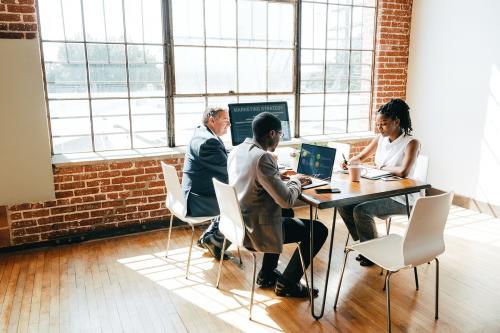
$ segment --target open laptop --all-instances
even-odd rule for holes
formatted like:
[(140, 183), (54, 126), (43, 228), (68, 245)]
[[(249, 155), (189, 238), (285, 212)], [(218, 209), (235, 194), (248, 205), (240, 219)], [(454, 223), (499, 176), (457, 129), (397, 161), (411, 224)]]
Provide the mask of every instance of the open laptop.
[(297, 172), (311, 177), (312, 183), (301, 188), (308, 189), (329, 184), (333, 169), (336, 152), (336, 148), (306, 144), (302, 144), (298, 163)]

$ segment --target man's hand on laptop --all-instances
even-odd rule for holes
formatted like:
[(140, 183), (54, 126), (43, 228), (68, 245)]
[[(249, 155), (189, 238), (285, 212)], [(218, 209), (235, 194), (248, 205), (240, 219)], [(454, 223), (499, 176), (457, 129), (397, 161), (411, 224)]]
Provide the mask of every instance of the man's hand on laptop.
[(300, 182), (301, 184), (301, 186), (303, 186), (311, 184), (312, 182), (311, 178), (308, 176), (303, 175), (299, 174), (295, 176)]
[(293, 170), (285, 170), (280, 172), (280, 176), (282, 180), (289, 180), (291, 176), (294, 176), (298, 174)]

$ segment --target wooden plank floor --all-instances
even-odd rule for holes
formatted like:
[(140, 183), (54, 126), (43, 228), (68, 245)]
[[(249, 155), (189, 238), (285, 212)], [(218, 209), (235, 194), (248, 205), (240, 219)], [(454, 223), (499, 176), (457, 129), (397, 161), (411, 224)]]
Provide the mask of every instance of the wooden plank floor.
[[(184, 278), (190, 233), (185, 227), (174, 230), (169, 259), (164, 258), (167, 232), (165, 230), (52, 248), (35, 250), (0, 256), (0, 332), (204, 332), (383, 332), (386, 326), (385, 295), (382, 290), (383, 280), (377, 267), (363, 268), (351, 257), (347, 266), (337, 311), (332, 308), (346, 234), (345, 226), (341, 222), (337, 224), (331, 275), (324, 319), (315, 322), (310, 315), (308, 300), (277, 298), (271, 290), (257, 289), (253, 321), (247, 320), (252, 274), (251, 255), (243, 251), (244, 268), (239, 268), (233, 261), (226, 264), (223, 273), (220, 291), (214, 287), (218, 264), (200, 249), (194, 247), (190, 280)], [(434, 321), (434, 264), (420, 266), (420, 291), (415, 291), (412, 271), (402, 271), (392, 278), (392, 299), (393, 331), (398, 332), (500, 332), (500, 219), (453, 206), (446, 229), (447, 251), (441, 257), (440, 320)], [(316, 261), (315, 274), (317, 282), (324, 283), (328, 247), (325, 245)], [(404, 219), (396, 220), (391, 231), (404, 232)], [(280, 263), (282, 269), (294, 247), (288, 245)], [(322, 221), (331, 221), (331, 210), (320, 214)], [(297, 210), (297, 215), (307, 216), (308, 209)]]

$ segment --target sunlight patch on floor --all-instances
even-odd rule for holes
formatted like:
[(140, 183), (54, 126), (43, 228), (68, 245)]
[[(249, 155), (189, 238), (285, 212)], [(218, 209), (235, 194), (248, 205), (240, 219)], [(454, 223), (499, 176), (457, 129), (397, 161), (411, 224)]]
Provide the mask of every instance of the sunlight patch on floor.
[[(266, 311), (267, 307), (280, 302), (280, 300), (261, 294), (257, 287), (254, 296), (253, 316), (254, 321), (249, 320), (249, 309), (251, 293), (251, 284), (247, 290), (224, 287), (224, 273), (228, 274), (227, 268), (222, 274), (220, 289), (215, 288), (218, 263), (212, 258), (205, 255), (203, 251), (193, 247), (191, 261), (189, 279), (184, 278), (189, 250), (189, 246), (169, 250), (169, 257), (165, 258), (165, 251), (151, 254), (118, 259), (119, 263), (165, 288), (168, 292), (173, 293), (187, 302), (194, 304), (201, 310), (216, 316), (234, 328), (244, 331), (258, 331), (281, 332), (282, 330), (269, 316)], [(224, 265), (234, 265), (234, 262), (228, 262)]]

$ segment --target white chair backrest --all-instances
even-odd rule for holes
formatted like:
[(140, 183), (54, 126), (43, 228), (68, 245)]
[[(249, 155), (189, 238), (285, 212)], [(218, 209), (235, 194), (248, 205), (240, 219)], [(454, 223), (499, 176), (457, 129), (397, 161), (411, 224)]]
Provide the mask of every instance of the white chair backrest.
[(445, 248), (444, 239), (443, 235), (445, 226), (447, 220), (453, 197), (453, 191), (438, 195), (418, 198), (411, 213), (408, 228), (405, 234), (403, 244), (403, 253), (405, 265), (418, 265), (432, 260), (438, 255), (444, 252)]
[(423, 182), (427, 181), (428, 174), (429, 158), (426, 156), (422, 155), (418, 155), (416, 162), (415, 169), (413, 173), (413, 179)]
[(240, 208), (235, 189), (234, 187), (223, 183), (214, 178), (213, 179), (214, 187), (220, 211), (219, 230), (227, 239), (238, 246), (243, 246), (243, 244), (245, 233), (245, 228)]
[(166, 206), (174, 215), (180, 218), (184, 218), (187, 213), (187, 204), (180, 185), (178, 176), (175, 167), (167, 164), (163, 162), (161, 162), (166, 189), (167, 189)]

